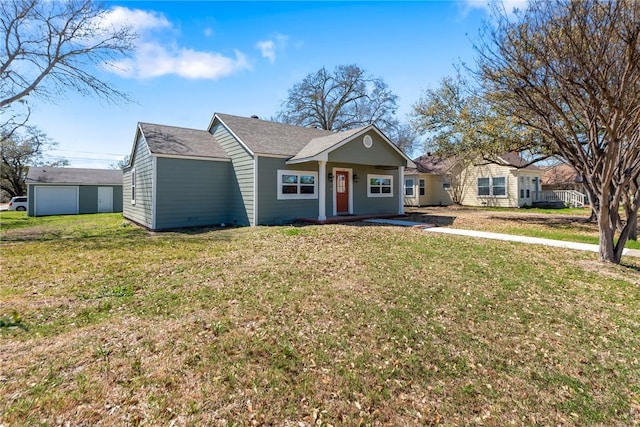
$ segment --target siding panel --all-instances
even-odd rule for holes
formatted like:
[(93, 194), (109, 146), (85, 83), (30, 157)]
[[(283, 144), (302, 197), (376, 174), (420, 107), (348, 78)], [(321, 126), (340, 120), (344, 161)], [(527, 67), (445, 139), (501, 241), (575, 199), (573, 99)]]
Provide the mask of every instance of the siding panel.
[(153, 185), (152, 181), (153, 175), (153, 164), (152, 159), (144, 138), (140, 135), (137, 142), (133, 165), (136, 175), (136, 196), (135, 205), (132, 205), (131, 198), (131, 177), (132, 169), (126, 169), (123, 174), (123, 216), (148, 228), (152, 228), (152, 210), (153, 206), (152, 193)]
[(232, 223), (228, 201), (231, 197), (231, 190), (228, 184), (231, 174), (231, 163), (227, 162), (165, 158), (157, 158), (156, 228), (161, 229), (226, 224)]
[(233, 171), (230, 178), (229, 187), (228, 209), (231, 217), (235, 224), (240, 225), (255, 225), (254, 200), (255, 195), (254, 187), (255, 183), (254, 178), (254, 159), (224, 126), (217, 122), (210, 131), (231, 158), (232, 169)]

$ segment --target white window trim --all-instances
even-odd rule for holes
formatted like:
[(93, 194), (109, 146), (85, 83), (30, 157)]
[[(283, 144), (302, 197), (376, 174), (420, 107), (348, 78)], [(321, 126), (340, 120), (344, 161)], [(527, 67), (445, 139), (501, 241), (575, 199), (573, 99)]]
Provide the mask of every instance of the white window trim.
[(136, 188), (137, 184), (136, 179), (136, 169), (135, 167), (131, 169), (131, 189), (130, 187), (131, 193), (131, 205), (135, 205), (136, 203), (135, 197), (136, 195)]
[[(286, 170), (277, 170), (277, 200), (299, 200), (318, 199), (318, 172), (314, 171)], [(314, 194), (294, 194), (282, 193), (282, 186), (283, 184), (282, 179), (283, 175), (298, 175), (298, 183), (296, 184), (299, 188), (300, 184), (301, 186), (299, 177), (302, 175), (313, 176), (314, 178)]]
[[(367, 174), (367, 197), (395, 197), (393, 192), (394, 188), (393, 179), (393, 175), (389, 175)], [(390, 179), (390, 193), (371, 193), (371, 187), (370, 183), (373, 178)]]
[[(416, 180), (413, 178), (406, 178), (405, 176), (404, 183), (404, 196), (407, 197), (415, 197), (416, 195)], [(407, 190), (410, 188), (413, 194), (407, 194)], [(407, 187), (407, 181), (411, 181), (411, 185)]]
[[(477, 177), (476, 182), (476, 191), (477, 197), (482, 198), (508, 198), (509, 192), (508, 182), (508, 178), (505, 174), (505, 176), (481, 176)], [(483, 178), (489, 179), (489, 195), (482, 195), (478, 194), (478, 180)], [(503, 195), (494, 195), (493, 192), (494, 186), (494, 182), (493, 184), (494, 179), (498, 179), (500, 178), (504, 178), (504, 182), (505, 194)]]

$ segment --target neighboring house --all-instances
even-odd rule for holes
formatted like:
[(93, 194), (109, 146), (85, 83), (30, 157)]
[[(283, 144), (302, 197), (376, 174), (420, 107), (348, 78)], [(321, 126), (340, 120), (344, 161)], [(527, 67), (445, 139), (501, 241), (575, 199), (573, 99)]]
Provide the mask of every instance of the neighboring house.
[(343, 215), (368, 215), (401, 214), (405, 211), (402, 199), (404, 168), (414, 164), (373, 125), (342, 132), (335, 132), (272, 122), (253, 118), (215, 113), (206, 131), (146, 123), (138, 123), (129, 164), (124, 170), (124, 217), (153, 230), (221, 224), (253, 226), (289, 223), (301, 218), (322, 222), (332, 217)]
[(34, 216), (112, 212), (122, 212), (122, 180), (123, 174), (121, 170), (45, 167), (30, 167), (26, 178), (28, 201), (28, 216)]
[(572, 190), (583, 191), (583, 186), (578, 177), (577, 173), (573, 167), (567, 164), (562, 163), (547, 167), (543, 171), (541, 180), (542, 190)]
[(531, 206), (535, 200), (536, 193), (540, 190), (541, 169), (536, 166), (515, 167), (525, 165), (525, 161), (517, 153), (506, 153), (498, 157), (496, 164), (483, 161), (466, 161), (460, 158), (451, 158), (445, 159), (431, 155), (422, 156), (413, 160), (417, 168), (406, 170), (405, 177), (404, 199), (406, 205), (413, 206), (460, 204), (470, 206), (518, 207)]

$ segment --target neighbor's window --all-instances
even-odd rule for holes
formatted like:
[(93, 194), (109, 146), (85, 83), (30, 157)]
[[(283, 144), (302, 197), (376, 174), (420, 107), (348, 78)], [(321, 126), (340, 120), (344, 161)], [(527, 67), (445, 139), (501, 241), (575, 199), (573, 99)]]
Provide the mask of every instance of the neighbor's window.
[(405, 196), (414, 196), (414, 179), (405, 179)]
[(442, 188), (445, 190), (447, 190), (451, 188), (451, 184), (450, 179), (448, 176), (443, 176), (442, 179)]
[(368, 197), (393, 197), (393, 176), (389, 175), (367, 175), (368, 189)]
[(506, 177), (494, 177), (492, 180), (492, 195), (495, 196), (506, 196)]
[(419, 182), (419, 194), (420, 196), (424, 196), (425, 194), (425, 181), (424, 179), (420, 179)]
[(481, 177), (477, 179), (478, 196), (506, 196), (506, 177)]
[(131, 204), (133, 205), (135, 204), (136, 194), (136, 170), (134, 167), (131, 171)]
[(318, 197), (317, 192), (317, 180), (318, 176), (317, 172), (309, 171), (278, 170), (278, 199), (314, 199)]

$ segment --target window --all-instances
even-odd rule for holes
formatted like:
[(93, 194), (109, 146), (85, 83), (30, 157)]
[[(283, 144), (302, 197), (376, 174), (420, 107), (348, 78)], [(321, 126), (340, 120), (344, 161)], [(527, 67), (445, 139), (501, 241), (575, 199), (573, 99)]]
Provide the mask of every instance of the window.
[(414, 179), (405, 179), (405, 196), (414, 196)]
[(420, 196), (424, 196), (425, 194), (425, 181), (424, 179), (420, 179), (419, 182), (419, 194)]
[(131, 171), (131, 204), (135, 206), (136, 192), (136, 170), (134, 167)]
[(368, 197), (393, 197), (393, 177), (390, 175), (367, 175), (368, 189)]
[(506, 197), (506, 177), (481, 177), (477, 179), (478, 196), (487, 196)]
[(314, 199), (318, 197), (317, 192), (317, 172), (309, 171), (278, 170), (278, 199)]
[(442, 179), (442, 188), (446, 190), (450, 189), (451, 188), (451, 184), (450, 179), (448, 176), (443, 176)]

